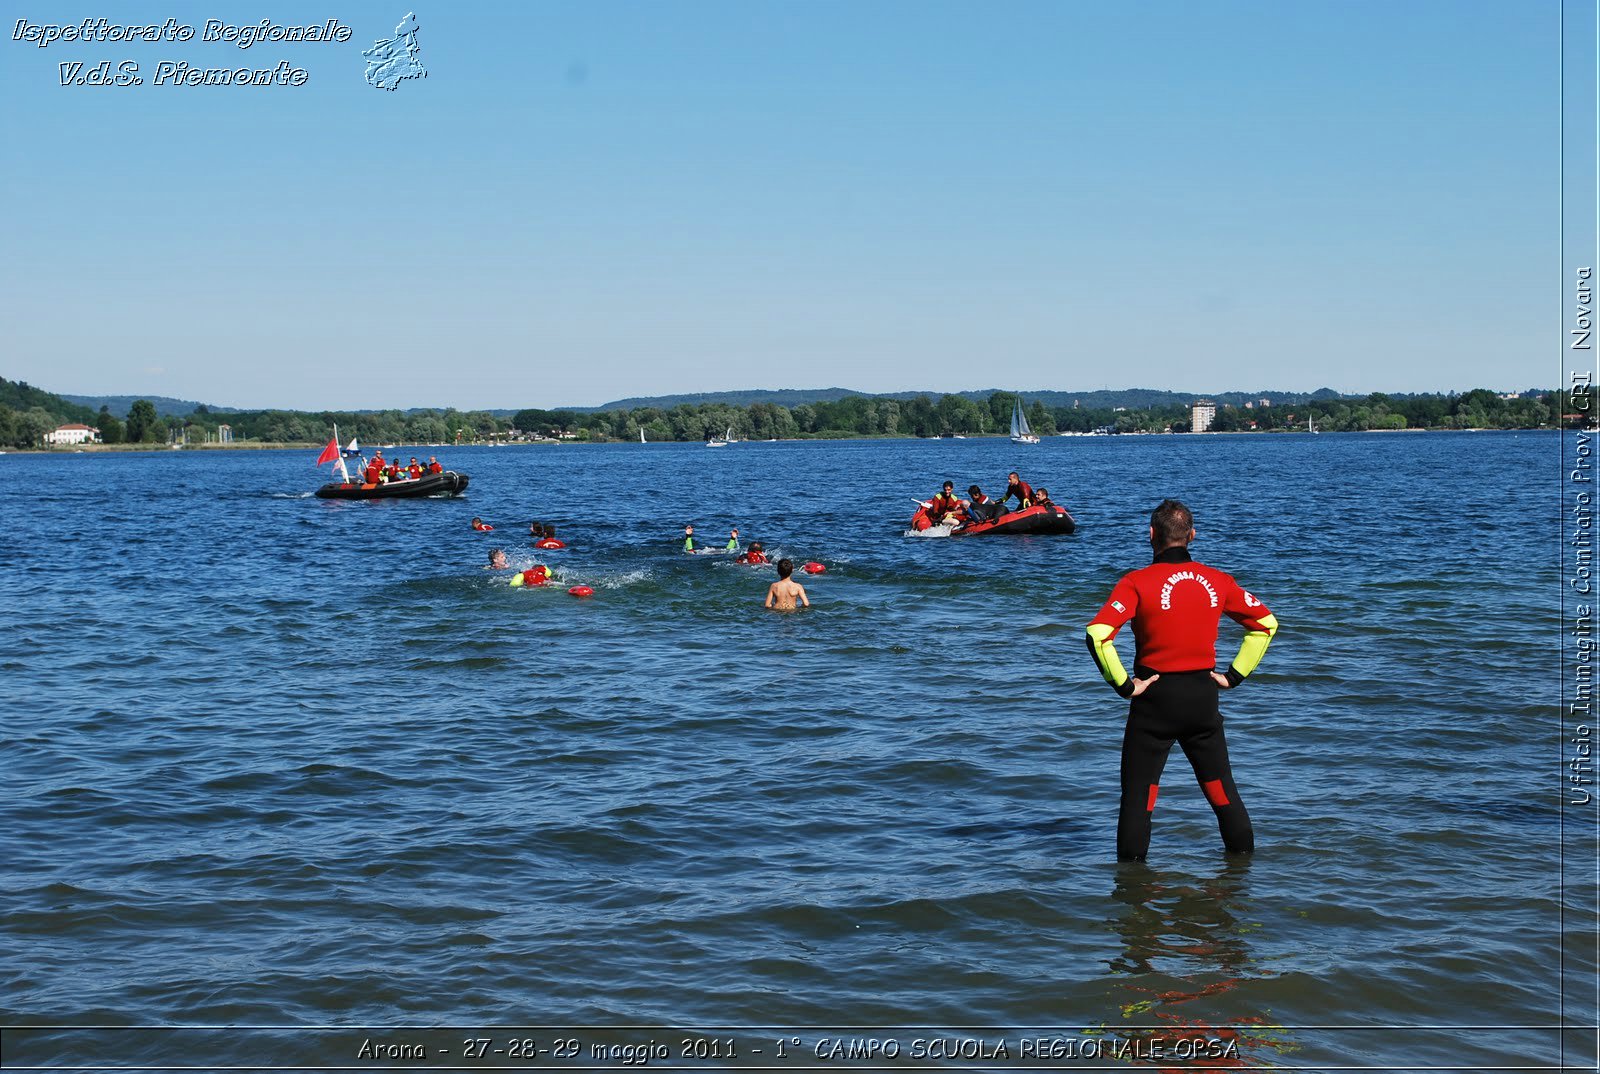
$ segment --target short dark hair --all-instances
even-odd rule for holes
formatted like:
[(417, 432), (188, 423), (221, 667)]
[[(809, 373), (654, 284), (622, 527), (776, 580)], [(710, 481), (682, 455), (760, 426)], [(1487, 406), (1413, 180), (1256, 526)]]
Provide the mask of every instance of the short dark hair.
[(1193, 515), (1189, 508), (1179, 501), (1167, 499), (1161, 502), (1152, 513), (1150, 524), (1159, 542), (1165, 547), (1187, 544), (1190, 531), (1193, 529)]
[(777, 564), (777, 571), (780, 579), (790, 577), (793, 570), (793, 565), (790, 559), (785, 558), (779, 560)]
[(947, 479), (943, 484), (943, 488), (948, 489), (953, 489), (953, 482)]
[(981, 493), (980, 487), (975, 484), (969, 486), (968, 490), (969, 495), (977, 495)]

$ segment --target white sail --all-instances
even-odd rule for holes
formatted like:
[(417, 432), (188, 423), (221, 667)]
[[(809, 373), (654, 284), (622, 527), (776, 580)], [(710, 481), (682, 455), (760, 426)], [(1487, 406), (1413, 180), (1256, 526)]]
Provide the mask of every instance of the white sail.
[(1011, 421), (1011, 435), (1015, 437), (1032, 435), (1019, 399), (1014, 404), (1014, 409)]
[(1019, 397), (1015, 402), (1011, 423), (1011, 440), (1016, 443), (1034, 444), (1039, 443), (1039, 439), (1033, 435), (1024, 414)]

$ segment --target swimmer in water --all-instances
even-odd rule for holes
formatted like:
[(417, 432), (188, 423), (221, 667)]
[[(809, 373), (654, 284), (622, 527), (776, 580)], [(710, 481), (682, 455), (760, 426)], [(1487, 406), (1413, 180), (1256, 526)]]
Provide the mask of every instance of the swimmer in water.
[(796, 610), (797, 605), (809, 608), (809, 603), (804, 587), (792, 580), (793, 565), (791, 560), (786, 558), (780, 560), (777, 565), (779, 579), (770, 585), (765, 602), (766, 608), (784, 611)]
[(508, 564), (506, 555), (503, 549), (496, 548), (489, 551), (488, 556), (488, 563), (484, 569), (495, 570), (501, 570), (508, 569)]

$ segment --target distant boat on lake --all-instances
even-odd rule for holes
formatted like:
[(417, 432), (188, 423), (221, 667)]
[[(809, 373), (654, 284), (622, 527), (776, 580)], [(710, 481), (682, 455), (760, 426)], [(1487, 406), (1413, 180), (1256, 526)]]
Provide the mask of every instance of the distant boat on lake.
[(1011, 420), (1011, 442), (1018, 444), (1040, 444), (1040, 438), (1033, 434), (1027, 422), (1022, 406), (1020, 396), (1014, 403), (1014, 408)]

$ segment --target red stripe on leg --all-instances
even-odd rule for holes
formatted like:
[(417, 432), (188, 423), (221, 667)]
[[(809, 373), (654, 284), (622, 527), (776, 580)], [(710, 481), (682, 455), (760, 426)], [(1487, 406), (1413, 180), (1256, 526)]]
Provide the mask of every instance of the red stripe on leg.
[(1230, 801), (1220, 779), (1203, 782), (1202, 787), (1209, 802), (1214, 806), (1218, 807), (1230, 805)]
[(1149, 787), (1147, 801), (1147, 812), (1153, 812), (1156, 804), (1159, 788), (1157, 784), (1151, 784)]

